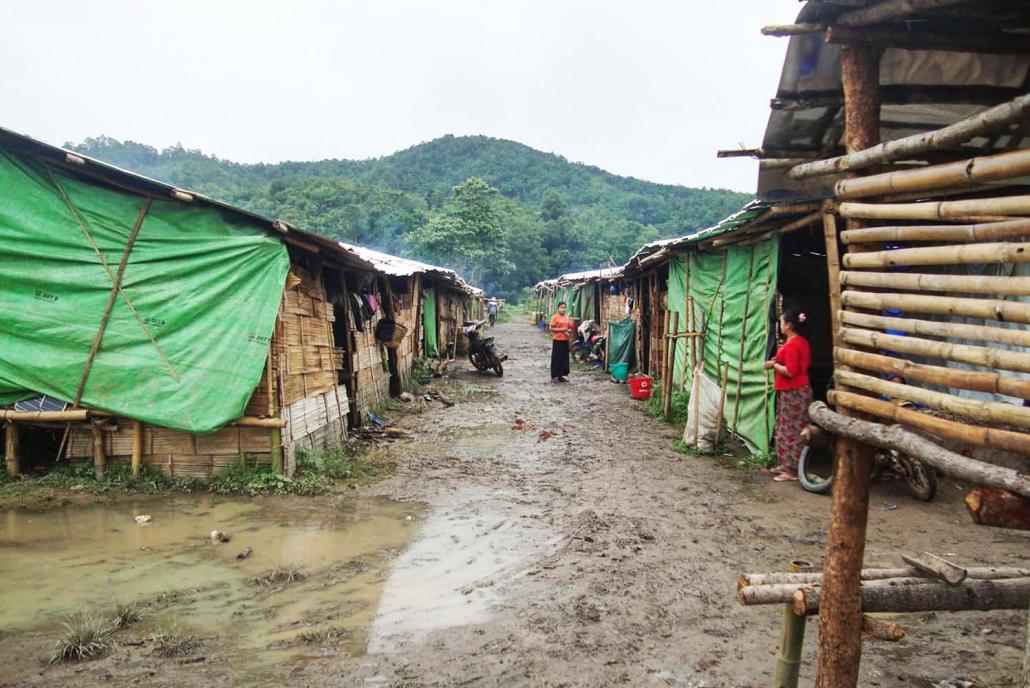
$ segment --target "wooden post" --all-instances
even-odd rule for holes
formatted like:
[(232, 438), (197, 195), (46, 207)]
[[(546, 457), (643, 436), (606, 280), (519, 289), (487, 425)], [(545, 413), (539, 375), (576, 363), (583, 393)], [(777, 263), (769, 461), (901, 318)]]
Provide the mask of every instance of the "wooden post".
[(5, 446), (4, 453), (7, 471), (9, 476), (14, 477), (18, 476), (20, 468), (19, 463), (19, 437), (17, 424), (13, 422), (7, 422), (5, 425)]
[(104, 478), (106, 463), (106, 452), (104, 443), (103, 422), (99, 422), (92, 425), (92, 438), (95, 478), (99, 481)]
[[(784, 604), (781, 642), (779, 654), (777, 658), (772, 684), (772, 688), (796, 688), (798, 681), (801, 655), (805, 630), (806, 616), (794, 614), (793, 603)], [(810, 562), (803, 560), (793, 560), (789, 564), (788, 569), (791, 573), (808, 572), (814, 567)]]
[(143, 449), (143, 433), (144, 427), (142, 422), (137, 420), (132, 420), (132, 442), (131, 465), (131, 474), (134, 479), (139, 477), (139, 473)]
[[(860, 576), (864, 556), (873, 452), (871, 447), (849, 438), (840, 438), (835, 445), (834, 484), (823, 581), (816, 688), (856, 688), (860, 665), (862, 621), (860, 590)], [(845, 104), (845, 145), (849, 153), (877, 144), (879, 136), (879, 48), (844, 46), (841, 51), (841, 67)], [(836, 245), (836, 236), (826, 241), (830, 286), (839, 283), (839, 266), (830, 264), (830, 244)], [(849, 221), (848, 229), (860, 228)]]
[(677, 339), (673, 337), (678, 333), (679, 315), (678, 311), (671, 311), (670, 329), (668, 331), (665, 338), (666, 348), (664, 352), (666, 363), (665, 367), (668, 375), (667, 379), (663, 381), (663, 419), (668, 420), (671, 414), (671, 399), (674, 382), (675, 360), (675, 355), (677, 347)]

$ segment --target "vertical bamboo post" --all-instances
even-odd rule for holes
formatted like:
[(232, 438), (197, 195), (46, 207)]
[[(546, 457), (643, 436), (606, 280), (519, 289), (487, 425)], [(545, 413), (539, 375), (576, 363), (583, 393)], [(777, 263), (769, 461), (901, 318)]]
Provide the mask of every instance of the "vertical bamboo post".
[(720, 399), (718, 404), (714, 444), (717, 446), (721, 443), (722, 428), (725, 402), (726, 396), (726, 389), (728, 382), (729, 363), (722, 365), (722, 372), (720, 384)]
[(14, 477), (18, 476), (20, 471), (19, 442), (18, 425), (12, 421), (5, 424), (5, 434), (4, 453), (7, 471), (9, 476)]
[[(664, 325), (657, 340), (659, 344), (660, 353), (659, 364), (659, 371), (660, 378), (663, 388), (668, 386), (667, 379), (669, 372), (667, 366), (667, 357), (665, 354), (666, 349), (661, 347), (661, 343), (665, 341), (665, 335), (668, 333), (671, 320), (671, 311), (666, 310), (665, 314)], [(653, 350), (651, 354), (653, 361), (655, 354)]]
[[(780, 648), (775, 667), (771, 688), (796, 688), (798, 682), (800, 662), (806, 623), (806, 616), (795, 615), (792, 603), (784, 604), (782, 632)], [(792, 560), (787, 569), (793, 573), (810, 571), (813, 567), (810, 562), (803, 560)]]
[[(817, 688), (854, 688), (857, 684), (861, 655), (861, 625), (860, 574), (864, 556), (872, 463), (872, 448), (842, 436), (835, 444), (834, 486), (820, 604), (820, 621)], [(879, 141), (879, 70), (880, 50), (872, 47), (844, 46), (841, 51), (841, 71), (845, 102), (845, 143), (848, 153), (874, 146)], [(829, 275), (831, 285), (839, 282), (839, 271)]]
[(677, 343), (676, 335), (678, 330), (679, 315), (678, 311), (671, 311), (671, 322), (670, 329), (666, 336), (666, 349), (665, 353), (666, 361), (666, 369), (668, 372), (668, 378), (663, 385), (663, 416), (665, 420), (669, 420), (671, 413), (671, 399), (674, 382), (675, 358)]
[(143, 450), (143, 423), (138, 420), (132, 420), (132, 442), (131, 465), (131, 472), (133, 479), (138, 478)]
[[(738, 356), (738, 378), (736, 382), (735, 402), (732, 425), (735, 429), (739, 425), (740, 401), (742, 395), (744, 354), (748, 333), (748, 315), (750, 308), (750, 289), (745, 291), (744, 308), (742, 316), (742, 322)], [(749, 249), (749, 264), (746, 284), (750, 285), (753, 276), (755, 253), (753, 245)]]
[(92, 440), (93, 454), (95, 478), (99, 481), (104, 478), (106, 463), (106, 453), (104, 441), (103, 423), (97, 423), (92, 426)]
[[(274, 383), (275, 378), (273, 358), (275, 351), (270, 344), (266, 361), (266, 382), (268, 398), (269, 417), (277, 417), (282, 415), (277, 389)], [(279, 474), (284, 473), (284, 460), (282, 442), (282, 430), (278, 428), (269, 428), (269, 435), (270, 457), (273, 471)], [(345, 312), (349, 312), (349, 303), (348, 308)]]

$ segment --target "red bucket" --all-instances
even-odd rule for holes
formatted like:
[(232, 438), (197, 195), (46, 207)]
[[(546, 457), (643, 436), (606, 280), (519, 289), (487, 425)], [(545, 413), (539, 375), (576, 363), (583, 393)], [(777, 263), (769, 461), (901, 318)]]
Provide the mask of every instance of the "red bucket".
[(650, 398), (653, 386), (653, 378), (649, 376), (632, 376), (628, 380), (631, 399), (645, 400)]

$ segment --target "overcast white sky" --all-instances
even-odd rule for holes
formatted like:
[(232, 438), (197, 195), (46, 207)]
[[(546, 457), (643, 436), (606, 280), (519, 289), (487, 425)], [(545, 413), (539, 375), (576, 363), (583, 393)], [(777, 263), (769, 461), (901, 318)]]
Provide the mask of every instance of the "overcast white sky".
[(102, 134), (163, 147), (178, 143), (239, 162), (377, 157), (447, 134), (481, 134), (514, 140), (616, 173), (664, 183), (755, 190), (756, 162), (715, 159), (716, 148), (760, 144), (787, 41), (759, 35), (762, 24), (793, 22), (801, 4), (796, 0), (539, 0), (367, 0), (363, 2), (298, 0), (63, 1), (5, 2), (0, 34), (0, 125), (57, 144)]

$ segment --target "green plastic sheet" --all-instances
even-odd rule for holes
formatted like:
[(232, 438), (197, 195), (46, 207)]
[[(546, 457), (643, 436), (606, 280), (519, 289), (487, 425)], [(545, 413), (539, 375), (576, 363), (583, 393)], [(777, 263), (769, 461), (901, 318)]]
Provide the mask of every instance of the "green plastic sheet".
[[(122, 284), (123, 298), (117, 297), (81, 397), (81, 404), (162, 426), (197, 433), (208, 433), (243, 415), (252, 392), (263, 378), (264, 366), (290, 260), (283, 244), (254, 223), (236, 214), (209, 206), (153, 199), (127, 263)], [(0, 403), (9, 403), (39, 394), (73, 400), (99, 328), (120, 260), (145, 198), (63, 173), (34, 158), (0, 149)], [(95, 252), (72, 211), (73, 207), (96, 246)], [(106, 271), (97, 251), (110, 268)]]
[(632, 369), (635, 364), (635, 322), (628, 317), (618, 321), (611, 321), (607, 322), (608, 332), (608, 359), (606, 363), (609, 370), (611, 365), (617, 363), (627, 363)]
[[(776, 238), (748, 247), (732, 247), (720, 252), (693, 252), (673, 257), (669, 269), (668, 307), (679, 314), (679, 332), (688, 330), (686, 299), (687, 284), (694, 303), (695, 331), (704, 331), (703, 350), (699, 355), (706, 375), (719, 384), (723, 366), (728, 366), (728, 381), (724, 416), (728, 427), (762, 453), (769, 452), (774, 421), (774, 395), (771, 374), (763, 368), (769, 334), (768, 312), (776, 290), (779, 242)], [(690, 358), (689, 338), (677, 339), (673, 380), (679, 385), (696, 365)]]
[(577, 317), (582, 320), (595, 319), (596, 315), (596, 309), (598, 285), (595, 283), (582, 285), (577, 289), (578, 301), (578, 312)]
[(438, 341), (437, 336), (437, 305), (435, 289), (430, 287), (423, 287), (422, 292), (422, 305), (425, 357), (435, 357), (439, 355)]

